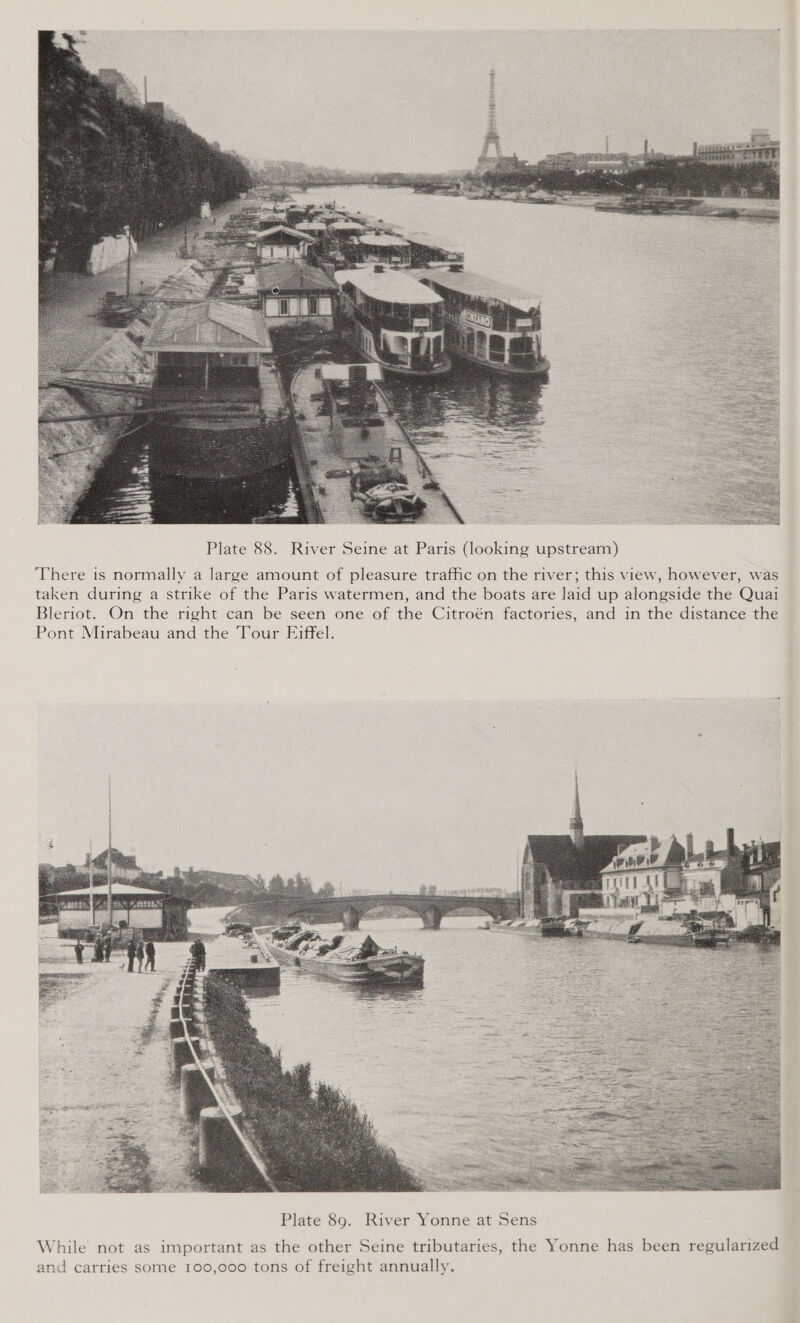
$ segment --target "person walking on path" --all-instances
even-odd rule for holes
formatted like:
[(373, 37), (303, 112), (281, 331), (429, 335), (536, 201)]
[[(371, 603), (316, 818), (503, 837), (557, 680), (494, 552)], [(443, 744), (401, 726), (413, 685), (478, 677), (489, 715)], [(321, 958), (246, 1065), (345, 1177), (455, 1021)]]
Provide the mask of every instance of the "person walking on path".
[(142, 967), (145, 954), (145, 950), (143, 942), (140, 940), (136, 948), (136, 956), (138, 964), (138, 972), (142, 973)]
[(95, 939), (94, 948), (94, 961), (98, 963), (102, 963), (104, 958), (103, 944), (102, 940), (99, 936)]
[(126, 948), (128, 960), (127, 972), (133, 972), (134, 959), (136, 955), (136, 944), (132, 937), (128, 943)]
[(197, 971), (205, 970), (206, 960), (206, 949), (201, 939), (197, 939), (195, 943), (195, 956)]
[(82, 966), (83, 958), (83, 944), (79, 937), (74, 946), (74, 950), (77, 963)]
[(110, 960), (110, 958), (112, 947), (112, 938), (110, 933), (107, 933), (105, 937), (103, 945), (104, 959), (107, 964)]
[(146, 961), (145, 966), (145, 970), (150, 970), (155, 971), (155, 947), (153, 942), (150, 939), (145, 945)]

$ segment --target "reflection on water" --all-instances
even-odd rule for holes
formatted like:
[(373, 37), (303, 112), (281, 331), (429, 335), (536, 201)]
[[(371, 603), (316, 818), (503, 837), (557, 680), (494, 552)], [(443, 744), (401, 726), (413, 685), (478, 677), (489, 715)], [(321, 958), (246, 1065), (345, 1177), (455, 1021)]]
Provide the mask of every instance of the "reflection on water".
[(380, 989), (340, 984), (282, 967), (281, 996), (250, 1007), (261, 1040), (281, 1052), (285, 1069), (310, 1060), (313, 1077), (343, 1088), (372, 1119), (379, 1134), (431, 1189), (649, 1190), (774, 1188), (779, 1182), (779, 951), (743, 943), (708, 951), (597, 940), (562, 942), (483, 931), (474, 920), (452, 918), (437, 933), (399, 919), (362, 923), (382, 945), (397, 945), (426, 957), (424, 987)]
[(299, 522), (299, 510), (290, 467), (286, 464), (260, 475), (222, 481), (169, 477), (152, 471), (149, 464), (150, 432), (147, 428), (121, 441), (100, 472), (76, 511), (73, 523), (136, 523), (193, 524), (220, 523), (241, 524), (262, 521)]

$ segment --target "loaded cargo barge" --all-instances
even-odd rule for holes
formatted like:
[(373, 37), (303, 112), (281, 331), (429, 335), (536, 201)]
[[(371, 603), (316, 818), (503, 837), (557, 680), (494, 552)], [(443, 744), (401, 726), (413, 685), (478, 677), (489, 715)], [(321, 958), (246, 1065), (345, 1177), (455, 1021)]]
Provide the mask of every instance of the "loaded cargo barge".
[(325, 353), (299, 369), (291, 383), (290, 400), (296, 426), (292, 444), (298, 481), (307, 523), (418, 522), (424, 524), (461, 524), (462, 518), (392, 409), (380, 386), (381, 372), (379, 364), (334, 364)]

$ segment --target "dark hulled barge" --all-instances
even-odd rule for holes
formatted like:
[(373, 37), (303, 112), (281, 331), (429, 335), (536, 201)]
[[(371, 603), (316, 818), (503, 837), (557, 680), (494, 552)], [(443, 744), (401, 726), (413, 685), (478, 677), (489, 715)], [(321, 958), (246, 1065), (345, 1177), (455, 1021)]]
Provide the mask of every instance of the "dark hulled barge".
[(284, 463), (289, 451), (290, 417), (273, 359), (272, 346), (263, 316), (248, 308), (213, 299), (167, 308), (156, 318), (142, 345), (154, 365), (151, 405), (156, 425), (149, 459), (154, 472), (171, 477), (226, 480), (252, 477)]

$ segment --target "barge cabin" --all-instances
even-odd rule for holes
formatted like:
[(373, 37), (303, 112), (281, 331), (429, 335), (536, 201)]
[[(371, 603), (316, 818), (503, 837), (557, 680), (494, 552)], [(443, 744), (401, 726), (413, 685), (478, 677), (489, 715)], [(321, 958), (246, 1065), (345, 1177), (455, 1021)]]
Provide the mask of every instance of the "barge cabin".
[(334, 313), (338, 290), (336, 283), (322, 270), (291, 259), (264, 265), (256, 269), (256, 281), (262, 303), (262, 310), (268, 328), (279, 326), (313, 327), (330, 331), (334, 329)]
[(542, 354), (541, 297), (475, 273), (461, 270), (422, 269), (409, 273), (440, 295), (444, 302), (445, 347), (457, 357), (489, 370), (508, 375), (543, 376), (549, 371), (550, 363)]
[(441, 376), (450, 371), (451, 363), (444, 346), (444, 302), (439, 293), (403, 272), (378, 267), (339, 271), (334, 275), (341, 292), (339, 311), (342, 334), (355, 349), (367, 359), (378, 363), (390, 374), (423, 378)]
[(168, 476), (218, 479), (239, 478), (283, 464), (287, 456), (290, 419), (273, 358), (272, 346), (263, 315), (248, 308), (214, 300), (165, 309), (155, 320), (141, 346), (154, 366), (151, 399), (156, 425), (149, 459), (154, 470)]
[(394, 234), (369, 232), (353, 238), (358, 247), (358, 262), (365, 264), (381, 263), (390, 266), (410, 266), (411, 247), (409, 241), (401, 236)]
[(275, 225), (264, 231), (260, 232), (256, 241), (258, 258), (260, 262), (272, 259), (289, 258), (305, 258), (312, 241), (308, 233), (302, 232), (286, 225)]

